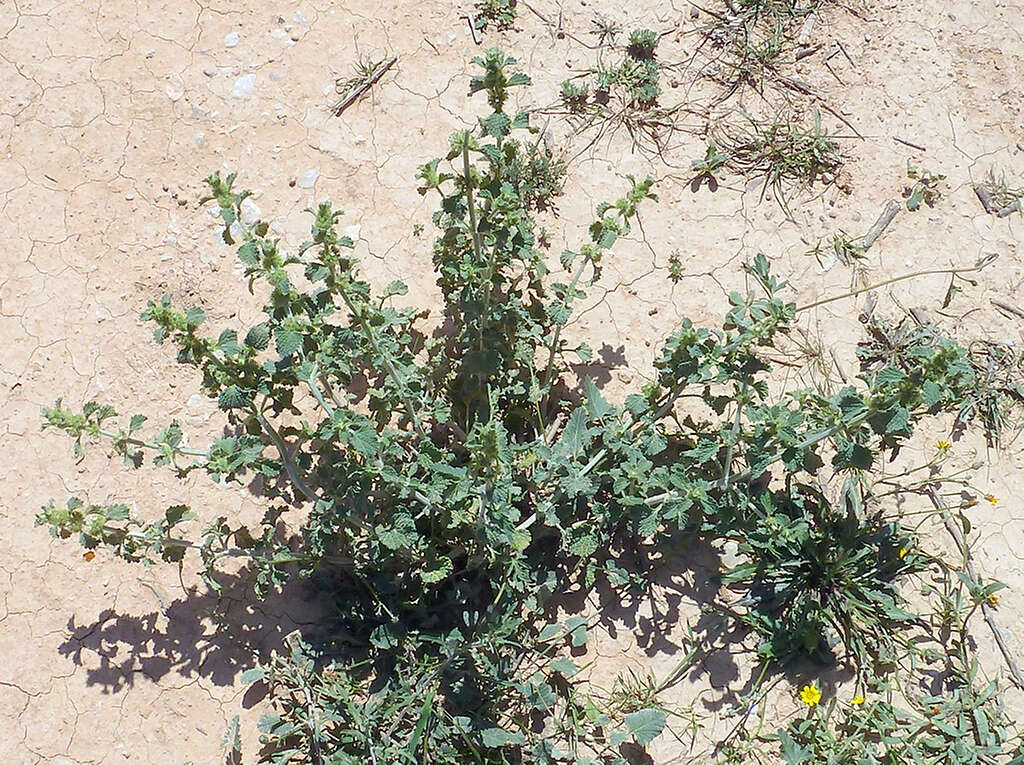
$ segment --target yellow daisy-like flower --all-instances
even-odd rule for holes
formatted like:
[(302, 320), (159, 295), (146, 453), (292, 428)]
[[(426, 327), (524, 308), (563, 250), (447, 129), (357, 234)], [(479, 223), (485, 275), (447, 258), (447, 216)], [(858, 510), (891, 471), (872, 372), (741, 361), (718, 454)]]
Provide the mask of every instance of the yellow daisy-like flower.
[(800, 700), (809, 707), (813, 707), (818, 704), (822, 697), (821, 691), (813, 684), (807, 684), (801, 689), (800, 696)]
[(999, 502), (999, 498), (994, 495), (990, 493), (983, 496), (990, 504), (990, 505), (994, 506)]
[(953, 444), (945, 440), (935, 442), (935, 448), (939, 450), (939, 454), (944, 454), (953, 448)]
[(851, 704), (855, 706), (859, 706), (865, 703), (866, 699), (863, 695), (858, 695), (851, 700)]
[(906, 556), (908, 552), (908, 548), (901, 548), (899, 552), (899, 558), (902, 559)]
[(987, 600), (988, 604), (992, 607), (998, 607), (1000, 599), (998, 593), (993, 592), (987, 596)]

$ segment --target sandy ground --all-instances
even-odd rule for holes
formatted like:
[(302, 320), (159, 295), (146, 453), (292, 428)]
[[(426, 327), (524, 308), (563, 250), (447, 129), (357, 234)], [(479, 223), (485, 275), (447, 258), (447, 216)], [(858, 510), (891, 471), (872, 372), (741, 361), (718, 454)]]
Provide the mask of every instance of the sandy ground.
[[(468, 59), (478, 52), (457, 7), (445, 2), (344, 0), (341, 4), (100, 0), (14, 0), (0, 4), (0, 434), (8, 457), (0, 500), (0, 763), (216, 763), (226, 722), (240, 712), (248, 762), (262, 703), (245, 697), (238, 675), (316, 614), (297, 591), (256, 604), (238, 594), (220, 601), (203, 594), (190, 570), (131, 567), (102, 555), (88, 563), (75, 545), (52, 542), (32, 521), (40, 504), (76, 493), (98, 502), (126, 500), (144, 512), (185, 500), (208, 516), (259, 512), (259, 498), (197, 478), (182, 484), (151, 468), (130, 474), (98, 448), (77, 465), (65, 439), (39, 430), (39, 409), (60, 396), (73, 403), (100, 397), (123, 412), (181, 419), (196, 444), (218, 430), (216, 406), (194, 394), (196, 382), (136, 319), (146, 300), (167, 291), (206, 308), (211, 328), (248, 325), (259, 310), (207, 211), (197, 206), (201, 178), (214, 169), (234, 169), (286, 240), (297, 244), (309, 223), (301, 211), (314, 199), (330, 198), (343, 208), (373, 280), (403, 279), (426, 306), (436, 294), (429, 268), (432, 201), (417, 195), (413, 178), (417, 165), (445, 151), (448, 133), (467, 124), (479, 107), (466, 100)], [(1024, 217), (985, 214), (969, 186), (992, 169), (1024, 181), (1024, 20), (1019, 2), (918, 0), (836, 8), (821, 16), (811, 36), (824, 52), (795, 66), (798, 74), (865, 137), (844, 141), (852, 191), (819, 188), (793, 197), (791, 218), (742, 178), (728, 177), (716, 193), (689, 190), (689, 160), (704, 153), (696, 136), (680, 132), (660, 159), (633, 153), (624, 135), (600, 140), (575, 159), (560, 216), (545, 220), (556, 252), (578, 239), (593, 202), (617, 196), (629, 171), (659, 176), (661, 204), (646, 211), (642, 231), (618, 248), (575, 331), (602, 351), (602, 381), (614, 397), (649, 374), (658, 339), (684, 315), (710, 323), (721, 313), (728, 290), (742, 284), (738, 263), (759, 249), (767, 253), (804, 302), (849, 288), (852, 273), (840, 264), (827, 269), (806, 251), (838, 230), (863, 234), (888, 199), (899, 197), (908, 158), (949, 178), (938, 206), (900, 215), (866, 259), (870, 280), (924, 268), (971, 264), (984, 253), (1000, 256), (945, 312), (946, 322), (990, 339), (1024, 343), (1024, 322), (995, 311), (989, 298), (1024, 303)], [(552, 103), (560, 81), (590, 60), (580, 44), (596, 11), (665, 32), (665, 54), (685, 61), (697, 42), (688, 3), (639, 0), (622, 13), (618, 3), (535, 0), (530, 4), (565, 36), (522, 7), (520, 29), (499, 39), (536, 79), (528, 103)], [(999, 612), (1011, 647), (1024, 658), (1024, 452), (1019, 441), (996, 453), (971, 437), (957, 444), (955, 460), (988, 459), (976, 483), (1004, 499), (976, 517), (978, 567), (1010, 584)], [(620, 616), (611, 611), (593, 651), (606, 662), (608, 676), (627, 666), (664, 673), (678, 661), (683, 629), (703, 583), (668, 580), (659, 598)], [(747, 678), (724, 653), (700, 665), (674, 693), (715, 725)], [(359, 53), (398, 55), (398, 64), (364, 99), (338, 119), (327, 111), (335, 76), (348, 74)], [(804, 325), (852, 371), (852, 345), (861, 333), (855, 300), (814, 311)], [(939, 309), (946, 278), (924, 277), (895, 287), (881, 304)], [(653, 752), (656, 763), (689, 762), (707, 741), (690, 744), (679, 721)], [(552, 119), (554, 143), (575, 156), (591, 139)], [(1005, 674), (981, 624), (976, 630), (987, 675)], [(675, 248), (681, 252), (687, 277), (674, 286), (667, 280), (667, 256)], [(834, 75), (820, 64), (838, 40), (850, 56), (832, 58)], [(1009, 691), (1006, 702), (1024, 718), (1021, 694)], [(691, 97), (684, 85), (664, 97)]]

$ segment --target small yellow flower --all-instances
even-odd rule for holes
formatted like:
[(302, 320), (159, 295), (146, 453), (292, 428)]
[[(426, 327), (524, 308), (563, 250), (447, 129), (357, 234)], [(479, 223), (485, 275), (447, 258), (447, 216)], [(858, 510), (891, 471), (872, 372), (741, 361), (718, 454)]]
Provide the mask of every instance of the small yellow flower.
[(86, 562), (90, 562), (96, 557), (96, 553), (91, 550), (83, 553), (83, 557)]
[(999, 595), (993, 592), (987, 596), (987, 600), (988, 604), (992, 607), (998, 607), (999, 603)]
[(939, 454), (946, 454), (949, 450), (953, 448), (953, 444), (948, 441), (942, 440), (944, 441), (935, 441), (935, 448), (939, 450)]
[(800, 696), (800, 700), (809, 707), (813, 707), (818, 704), (822, 697), (821, 691), (817, 688), (815, 684), (807, 684), (801, 689)]
[(904, 559), (908, 552), (908, 548), (901, 548), (899, 552), (899, 557), (900, 559)]
[(983, 496), (990, 504), (990, 505), (994, 506), (999, 502), (999, 498), (994, 495), (990, 493)]
[(851, 700), (851, 704), (855, 706), (859, 706), (865, 703), (866, 699), (863, 695), (858, 695)]

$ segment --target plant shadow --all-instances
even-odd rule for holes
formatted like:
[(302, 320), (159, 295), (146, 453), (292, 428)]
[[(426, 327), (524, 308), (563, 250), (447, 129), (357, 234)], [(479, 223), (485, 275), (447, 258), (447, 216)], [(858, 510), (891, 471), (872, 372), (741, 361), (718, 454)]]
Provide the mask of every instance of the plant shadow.
[(260, 599), (253, 593), (251, 581), (244, 570), (229, 577), (220, 577), (224, 587), (221, 593), (193, 588), (157, 610), (143, 614), (120, 613), (113, 608), (104, 610), (91, 623), (79, 624), (73, 616), (67, 623), (69, 635), (59, 647), (60, 654), (86, 669), (86, 684), (101, 686), (110, 693), (134, 686), (136, 674), (155, 682), (172, 673), (185, 677), (201, 677), (218, 686), (230, 686), (241, 673), (283, 646), (286, 636), (297, 630), (304, 635), (321, 630), (320, 605), (305, 582), (294, 580), (279, 591)]

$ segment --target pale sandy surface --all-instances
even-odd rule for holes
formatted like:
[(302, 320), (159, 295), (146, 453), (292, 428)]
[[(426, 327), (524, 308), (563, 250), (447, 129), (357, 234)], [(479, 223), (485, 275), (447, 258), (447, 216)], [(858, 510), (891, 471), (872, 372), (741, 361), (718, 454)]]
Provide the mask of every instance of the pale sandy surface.
[[(404, 279), (425, 306), (437, 295), (429, 269), (432, 200), (419, 197), (412, 179), (417, 165), (445, 151), (448, 133), (465, 125), (481, 104), (467, 106), (465, 73), (477, 49), (452, 3), (354, 0), (320, 5), (265, 2), (8, 1), (0, 6), (0, 424), (7, 462), (0, 499), (0, 763), (215, 763), (225, 723), (241, 711), (249, 758), (260, 704), (246, 704), (238, 674), (316, 615), (298, 592), (264, 602), (222, 601), (231, 630), (210, 619), (217, 599), (187, 592), (198, 584), (191, 570), (133, 568), (102, 555), (87, 564), (76, 545), (52, 543), (32, 518), (43, 502), (78, 492), (94, 501), (134, 501), (142, 513), (187, 500), (205, 516), (260, 513), (260, 500), (241, 489), (215, 487), (199, 476), (182, 485), (152, 468), (129, 474), (97, 448), (77, 466), (65, 439), (39, 431), (39, 409), (61, 395), (73, 405), (96, 396), (126, 411), (181, 419), (196, 444), (218, 430), (216, 406), (194, 395), (197, 383), (136, 319), (147, 299), (168, 291), (205, 307), (211, 327), (249, 326), (259, 311), (211, 217), (196, 204), (202, 177), (215, 168), (238, 169), (242, 186), (261, 190), (255, 201), (294, 244), (309, 224), (301, 212), (312, 199), (330, 198), (347, 211), (342, 223), (358, 227), (358, 247), (374, 280)], [(845, 142), (851, 193), (819, 187), (792, 200), (792, 220), (734, 176), (714, 194), (689, 190), (689, 160), (702, 153), (697, 137), (681, 132), (660, 159), (631, 154), (623, 135), (599, 142), (575, 160), (559, 217), (545, 220), (555, 252), (578, 239), (593, 203), (620, 193), (625, 172), (656, 174), (662, 202), (645, 213), (642, 231), (618, 248), (575, 331), (604, 352), (609, 395), (617, 396), (649, 374), (658, 339), (685, 314), (710, 323), (723, 311), (727, 291), (742, 284), (738, 263), (764, 249), (804, 302), (848, 288), (852, 273), (839, 264), (826, 271), (806, 250), (835, 231), (863, 234), (888, 198), (898, 198), (908, 158), (949, 176), (945, 196), (935, 208), (900, 215), (867, 259), (870, 280), (923, 268), (969, 264), (986, 252), (1001, 256), (946, 312), (950, 323), (991, 339), (1024, 343), (1024, 322), (998, 314), (989, 298), (1024, 303), (1024, 218), (985, 215), (969, 185), (993, 168), (1024, 180), (1024, 16), (1019, 1), (868, 3), (855, 15), (840, 7), (820, 17), (811, 37), (828, 51), (840, 40), (854, 62), (832, 58), (835, 77), (811, 56), (795, 71), (866, 137)], [(529, 103), (551, 103), (562, 79), (589, 60), (582, 40), (596, 10), (665, 32), (663, 55), (682, 62), (697, 42), (687, 3), (641, 0), (622, 13), (618, 3), (534, 0), (533, 7), (572, 34), (560, 39), (524, 8), (520, 30), (500, 40), (535, 78)], [(977, 482), (1003, 499), (977, 516), (979, 568), (1011, 585), (999, 610), (1011, 647), (1024, 657), (1024, 451), (1018, 441), (999, 454), (972, 437), (956, 445), (958, 460), (989, 459)], [(681, 634), (703, 584), (680, 577), (636, 614), (610, 618), (594, 648), (608, 677), (625, 665), (664, 673), (677, 662)], [(710, 728), (749, 673), (720, 653), (673, 690), (673, 701), (696, 706)], [(326, 112), (334, 77), (349, 72), (358, 52), (397, 54), (399, 63), (366, 98), (337, 119)], [(853, 300), (805, 316), (805, 327), (852, 372), (852, 345), (861, 333)], [(938, 309), (947, 281), (929, 276), (891, 291), (906, 308)], [(689, 761), (707, 742), (690, 747), (679, 720), (654, 750), (656, 763)], [(549, 128), (555, 143), (575, 155), (588, 141), (555, 118)], [(975, 629), (988, 675), (1004, 673), (981, 624)], [(674, 287), (667, 279), (667, 256), (679, 249), (688, 276)], [(664, 99), (682, 98), (694, 73), (684, 69)], [(1021, 695), (1010, 691), (1006, 702), (1024, 717)], [(927, 148), (923, 153), (894, 142), (895, 135)], [(749, 92), (742, 105), (763, 108)]]

